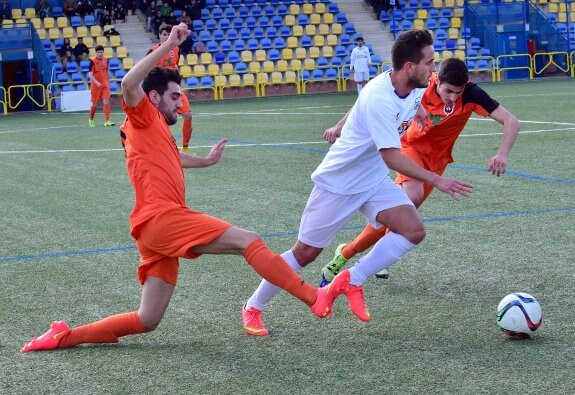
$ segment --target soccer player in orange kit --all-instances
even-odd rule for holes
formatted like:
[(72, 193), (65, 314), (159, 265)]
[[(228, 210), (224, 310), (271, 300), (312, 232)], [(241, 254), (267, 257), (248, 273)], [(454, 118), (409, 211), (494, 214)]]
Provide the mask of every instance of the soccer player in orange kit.
[(55, 321), (47, 332), (25, 344), (21, 351), (25, 352), (66, 348), (85, 343), (115, 343), (123, 336), (153, 331), (162, 319), (175, 289), (179, 266), (178, 257), (194, 259), (203, 254), (227, 254), (242, 255), (257, 273), (275, 285), (282, 288), (308, 305), (316, 316), (323, 318), (329, 316), (334, 299), (347, 290), (349, 279), (344, 273), (336, 278), (329, 287), (318, 289), (304, 282), (279, 255), (272, 253), (256, 233), (238, 228), (224, 221), (190, 209), (186, 206), (183, 168), (199, 168), (215, 164), (220, 160), (226, 141), (222, 140), (215, 144), (206, 158), (179, 152), (168, 127), (176, 122), (181, 102), (180, 76), (176, 70), (154, 66), (172, 49), (183, 42), (191, 34), (184, 23), (173, 28), (167, 40), (155, 51), (147, 56), (130, 70), (122, 81), (123, 107), (127, 116), (121, 128), (121, 136), (125, 151), (127, 170), (135, 191), (136, 203), (130, 218), (131, 233), (141, 257), (137, 276), (143, 286), (139, 310), (111, 316), (96, 322), (71, 329), (64, 321)]
[[(191, 107), (186, 95), (182, 93), (181, 97), (182, 103), (182, 107), (178, 110), (178, 114), (182, 115), (183, 121), (181, 129), (182, 133), (182, 150), (185, 152), (189, 152), (189, 143), (191, 139), (193, 127)], [(162, 67), (172, 68), (178, 70), (178, 67), (180, 55), (178, 47), (175, 47), (167, 53), (156, 65)], [(160, 43), (153, 46), (148, 53), (157, 50), (168, 38), (172, 28), (172, 26), (170, 25), (165, 24), (160, 27), (159, 32)]]
[[(516, 117), (492, 98), (481, 88), (470, 81), (467, 67), (464, 61), (456, 58), (450, 58), (443, 61), (438, 74), (433, 75), (422, 99), (422, 105), (426, 111), (426, 121), (423, 130), (413, 121), (402, 138), (402, 154), (410, 158), (422, 167), (439, 175), (443, 174), (448, 164), (453, 162), (452, 152), (455, 142), (463, 130), (472, 113), (491, 118), (503, 126), (503, 137), (497, 154), (488, 160), (488, 170), (498, 176), (506, 172), (508, 156), (520, 130), (520, 124)], [(371, 247), (389, 231), (386, 227), (376, 229), (369, 225), (351, 243), (338, 245), (335, 256), (323, 269), (321, 285), (325, 285), (339, 273), (349, 259)], [(401, 185), (416, 207), (420, 206), (432, 192), (434, 187), (401, 174), (397, 174), (396, 183)], [(332, 144), (339, 136), (341, 129), (336, 126), (325, 131), (324, 138)], [(388, 273), (386, 268), (375, 275), (381, 278), (386, 278)]]
[(90, 78), (91, 100), (92, 104), (90, 109), (89, 122), (89, 127), (95, 127), (94, 116), (99, 102), (101, 99), (103, 103), (104, 117), (105, 121), (104, 126), (114, 126), (115, 124), (110, 119), (110, 86), (108, 73), (109, 67), (108, 59), (104, 55), (104, 50), (103, 46), (99, 45), (95, 47), (96, 56), (90, 59), (89, 74)]

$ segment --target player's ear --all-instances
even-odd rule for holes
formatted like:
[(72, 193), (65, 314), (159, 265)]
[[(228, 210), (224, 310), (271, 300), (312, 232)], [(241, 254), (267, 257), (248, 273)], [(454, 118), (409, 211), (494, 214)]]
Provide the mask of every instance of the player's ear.
[(158, 91), (155, 90), (151, 90), (148, 95), (149, 99), (152, 103), (152, 104), (156, 106), (160, 103), (161, 99), (161, 96)]

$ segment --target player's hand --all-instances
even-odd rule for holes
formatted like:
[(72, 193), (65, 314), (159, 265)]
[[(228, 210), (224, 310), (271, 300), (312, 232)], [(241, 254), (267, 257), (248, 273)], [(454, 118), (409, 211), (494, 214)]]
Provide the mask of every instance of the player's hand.
[(102, 86), (102, 84), (96, 80), (94, 80), (95, 83), (98, 88), (101, 88)]
[(225, 146), (227, 142), (227, 139), (222, 139), (212, 147), (209, 153), (206, 158), (210, 161), (211, 164), (215, 164), (219, 162), (222, 156)]
[(451, 196), (453, 200), (459, 201), (461, 197), (469, 197), (473, 190), (473, 185), (471, 184), (454, 179), (446, 177), (438, 177), (437, 181), (434, 186), (439, 190)]
[(339, 138), (341, 134), (341, 130), (337, 127), (336, 126), (329, 128), (324, 131), (323, 136), (324, 140), (325, 140), (331, 144), (332, 144)]
[(173, 26), (169, 37), (167, 41), (169, 41), (172, 47), (179, 46), (190, 36), (191, 32), (188, 27), (185, 23), (180, 23), (180, 24)]
[(500, 176), (500, 175), (505, 173), (507, 165), (507, 157), (503, 155), (499, 154), (498, 154), (488, 160), (488, 169), (493, 175)]
[(415, 122), (421, 132), (424, 129), (426, 120), (426, 112), (422, 105), (420, 105), (414, 117), (413, 122)]

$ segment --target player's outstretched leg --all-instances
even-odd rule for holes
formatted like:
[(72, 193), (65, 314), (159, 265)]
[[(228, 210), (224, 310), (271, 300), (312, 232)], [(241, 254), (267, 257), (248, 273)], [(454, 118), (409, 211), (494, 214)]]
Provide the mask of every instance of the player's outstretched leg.
[(365, 305), (364, 294), (363, 286), (359, 285), (359, 286), (352, 285), (350, 284), (347, 291), (345, 293), (346, 297), (347, 297), (350, 309), (354, 315), (364, 322), (368, 322), (370, 319), (370, 315), (367, 306)]
[(334, 300), (340, 295), (347, 292), (349, 288), (350, 274), (349, 270), (345, 270), (336, 276), (330, 284), (317, 290), (317, 298), (315, 304), (311, 308), (313, 313), (320, 318), (328, 317), (331, 313)]
[(21, 349), (20, 351), (23, 352), (51, 350), (58, 348), (58, 345), (61, 339), (70, 332), (71, 329), (69, 327), (64, 321), (57, 321), (52, 324), (51, 325), (50, 329), (39, 337), (34, 337), (31, 341), (26, 343)]
[(335, 252), (334, 258), (322, 269), (322, 279), (320, 283), (320, 287), (323, 287), (330, 283), (333, 279), (345, 266), (348, 260), (343, 256), (342, 251), (346, 244), (340, 244), (337, 248)]

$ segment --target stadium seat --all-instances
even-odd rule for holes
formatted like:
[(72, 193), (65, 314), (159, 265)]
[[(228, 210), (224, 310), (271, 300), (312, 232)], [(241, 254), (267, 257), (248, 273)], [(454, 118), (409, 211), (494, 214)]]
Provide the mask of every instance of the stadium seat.
[(218, 41), (212, 40), (211, 40), (206, 43), (206, 48), (207, 52), (217, 52), (219, 48)]
[(265, 35), (267, 38), (274, 39), (278, 37), (278, 31), (276, 27), (271, 26), (267, 28), (265, 32)]
[(272, 61), (276, 61), (281, 59), (281, 55), (279, 49), (270, 49), (267, 54), (268, 55), (268, 59)]
[(256, 39), (260, 39), (264, 37), (265, 36), (265, 32), (264, 28), (260, 27), (255, 27), (253, 30), (253, 37)]
[(238, 52), (236, 51), (230, 51), (228, 54), (228, 62), (232, 63), (236, 63), (240, 61), (240, 57)]
[(265, 28), (271, 26), (271, 24), (270, 19), (266, 16), (262, 16), (258, 18), (258, 22), (257, 23), (259, 27)]
[(332, 46), (326, 46), (322, 47), (322, 56), (325, 58), (332, 58), (334, 55), (334, 51)]
[(299, 47), (295, 49), (295, 58), (301, 60), (306, 59), (307, 57), (307, 52), (305, 48), (303, 48)]
[(234, 50), (240, 52), (238, 51), (242, 51), (246, 49), (246, 44), (244, 40), (240, 39), (236, 40), (234, 40), (233, 47)]
[[(70, 18), (71, 26), (75, 28), (76, 28), (83, 25), (82, 18), (79, 16), (75, 15)], [(58, 19), (58, 25), (60, 25), (60, 19)]]
[(231, 25), (230, 19), (228, 18), (223, 18), (219, 20), (219, 28), (223, 30), (229, 29)]
[(225, 35), (224, 30), (220, 29), (217, 29), (213, 31), (213, 39), (217, 41), (220, 41), (225, 39)]
[(217, 52), (215, 53), (214, 54), (214, 59), (215, 63), (219, 65), (225, 63), (226, 61), (226, 55), (222, 52)]
[(76, 72), (71, 74), (71, 80), (74, 82), (83, 82), (83, 74)]
[(200, 64), (193, 66), (193, 75), (199, 77), (206, 75), (207, 72), (205, 66)]
[(77, 73), (78, 71), (78, 64), (74, 61), (68, 61), (66, 67), (66, 71), (69, 73)]
[(283, 49), (282, 50), (282, 58), (287, 61), (288, 60), (292, 60), (293, 58), (293, 50), (290, 48), (285, 48)]
[(60, 83), (68, 82), (69, 81), (68, 74), (66, 73), (60, 73), (62, 74), (58, 74), (56, 78), (56, 81)]
[(269, 50), (269, 49), (273, 48), (272, 40), (268, 38), (263, 38), (260, 43), (260, 47), (265, 50)]
[(254, 38), (253, 39), (249, 39), (247, 42), (247, 49), (252, 50), (258, 50), (260, 45), (258, 40)]
[(252, 61), (253, 59), (253, 55), (252, 51), (248, 50), (244, 50), (246, 51), (242, 51), (240, 55), (241, 57), (241, 61), (245, 63), (248, 63)]
[(224, 63), (221, 67), (221, 73), (224, 75), (229, 75), (233, 73), (234, 71), (234, 65), (230, 63)]
[(186, 56), (186, 61), (187, 65), (192, 66), (193, 66), (199, 63), (198, 55), (196, 54), (189, 54), (187, 55)]
[(122, 59), (122, 63), (124, 71), (125, 70), (129, 70), (133, 67), (134, 63), (134, 62), (133, 58), (129, 57)]
[(69, 26), (69, 22), (67, 17), (63, 16), (56, 18), (56, 26), (59, 28), (63, 28)]
[(224, 40), (220, 42), (220, 50), (223, 52), (227, 52), (232, 50), (232, 42), (229, 40)]
[(301, 46), (305, 48), (311, 47), (313, 43), (312, 40), (312, 38), (306, 35), (301, 37)]

